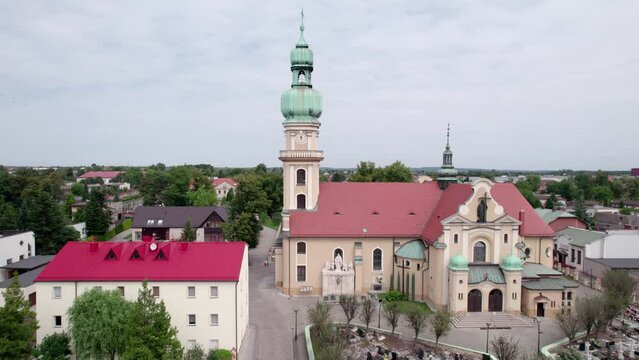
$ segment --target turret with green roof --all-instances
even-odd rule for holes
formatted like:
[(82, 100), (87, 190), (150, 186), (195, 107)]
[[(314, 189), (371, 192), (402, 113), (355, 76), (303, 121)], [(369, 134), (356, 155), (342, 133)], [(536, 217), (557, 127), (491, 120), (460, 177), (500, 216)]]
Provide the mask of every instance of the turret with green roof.
[(468, 261), (461, 253), (458, 253), (458, 254), (451, 258), (448, 266), (450, 270), (457, 271), (467, 271), (469, 270)]
[(295, 48), (291, 51), (290, 56), (292, 79), (291, 89), (284, 92), (281, 97), (281, 112), (285, 119), (283, 125), (294, 124), (313, 124), (320, 125), (319, 118), (322, 112), (322, 98), (319, 92), (312, 88), (313, 53), (304, 37), (304, 25), (303, 21), (304, 15), (302, 10), (301, 17), (300, 36)]
[(500, 265), (502, 270), (507, 271), (522, 271), (523, 269), (522, 262), (520, 258), (516, 255), (514, 253), (510, 253), (512, 254), (505, 256), (502, 260), (501, 265)]
[(448, 124), (447, 133), (447, 141), (445, 149), (443, 153), (443, 162), (441, 168), (438, 170), (437, 175), (438, 176), (437, 180), (440, 187), (443, 191), (451, 183), (457, 183), (458, 170), (454, 168), (452, 161), (453, 154), (450, 148), (449, 141), (450, 131), (450, 127)]

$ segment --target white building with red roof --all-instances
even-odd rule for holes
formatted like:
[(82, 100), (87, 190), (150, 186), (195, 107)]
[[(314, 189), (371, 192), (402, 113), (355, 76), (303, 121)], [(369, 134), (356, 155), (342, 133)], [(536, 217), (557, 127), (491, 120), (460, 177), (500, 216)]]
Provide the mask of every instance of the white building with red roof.
[(109, 184), (115, 181), (113, 180), (123, 173), (120, 171), (89, 171), (81, 175), (77, 178), (77, 182), (88, 179), (101, 178), (104, 182), (104, 184)]
[(143, 281), (147, 281), (155, 296), (164, 301), (173, 325), (178, 329), (178, 338), (186, 349), (198, 342), (204, 349), (222, 348), (227, 349), (239, 349), (248, 325), (249, 306), (248, 267), (248, 249), (244, 242), (223, 243), (167, 242), (68, 242), (36, 278), (36, 292), (40, 300), (37, 305), (37, 317), (39, 325), (36, 336), (39, 344), (46, 335), (69, 330), (67, 312), (74, 300), (86, 290), (97, 287), (107, 290), (118, 290), (125, 299), (132, 301), (136, 300)]
[(234, 179), (230, 178), (218, 178), (216, 177), (211, 179), (211, 183), (214, 189), (219, 200), (226, 198), (226, 197), (230, 191), (235, 191), (236, 187), (237, 187), (237, 183)]
[(471, 183), (460, 184), (452, 160), (453, 154), (447, 141), (437, 182), (413, 183), (319, 183), (319, 166), (325, 155), (318, 148), (320, 117), (322, 110), (321, 95), (312, 87), (313, 55), (302, 35), (291, 53), (292, 85), (282, 96), (281, 107), (285, 137), (284, 148), (278, 155), (283, 164), (283, 210), (281, 233), (274, 246), (276, 286), (289, 295), (321, 295), (325, 300), (337, 299), (339, 295), (377, 293), (393, 290), (400, 291), (410, 300), (425, 301), (439, 309), (446, 309), (454, 313), (479, 312), (495, 312), (524, 313), (531, 316), (549, 316), (570, 306), (560, 300), (568, 296), (572, 297), (574, 283), (565, 280), (552, 269), (554, 231), (544, 222), (512, 183), (497, 184), (487, 179), (479, 179)]

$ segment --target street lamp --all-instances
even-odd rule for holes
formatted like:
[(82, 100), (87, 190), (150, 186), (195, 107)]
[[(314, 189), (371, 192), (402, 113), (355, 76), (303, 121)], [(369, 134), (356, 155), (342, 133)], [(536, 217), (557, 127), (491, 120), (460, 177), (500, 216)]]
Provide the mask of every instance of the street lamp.
[(298, 309), (296, 308), (294, 309), (295, 315), (295, 334), (294, 338), (296, 341), (298, 336), (297, 325), (297, 321)]
[(489, 343), (489, 339), (490, 325), (491, 325), (490, 323), (486, 323), (487, 331), (486, 344), (486, 348), (485, 353), (488, 354)]

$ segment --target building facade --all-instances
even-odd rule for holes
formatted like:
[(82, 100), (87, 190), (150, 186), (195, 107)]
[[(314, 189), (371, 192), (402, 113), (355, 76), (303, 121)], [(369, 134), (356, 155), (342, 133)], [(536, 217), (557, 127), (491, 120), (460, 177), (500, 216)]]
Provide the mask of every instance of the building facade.
[[(5, 231), (0, 233), (0, 266), (8, 265), (26, 259), (35, 255), (35, 237), (33, 232), (29, 231), (24, 232), (16, 231)], [(0, 281), (4, 281), (8, 278), (8, 274), (4, 271), (0, 271)]]
[(36, 278), (36, 291), (40, 300), (37, 307), (37, 319), (40, 327), (37, 331), (37, 343), (50, 334), (68, 330), (68, 311), (75, 299), (84, 292), (95, 287), (105, 290), (117, 290), (126, 300), (135, 301), (143, 281), (147, 281), (155, 296), (164, 302), (172, 323), (178, 329), (178, 338), (184, 347), (188, 348), (197, 343), (205, 349), (215, 349), (219, 348), (239, 350), (248, 324), (249, 304), (248, 289), (248, 253), (246, 245), (242, 242), (226, 243), (181, 243), (175, 242), (161, 243), (73, 242), (67, 244)]
[(132, 226), (132, 239), (148, 241), (155, 240), (176, 240), (180, 239), (187, 222), (191, 221), (191, 226), (196, 234), (196, 241), (213, 242), (224, 241), (222, 229), (222, 224), (227, 221), (228, 215), (225, 207), (215, 206), (168, 206), (142, 207), (136, 208)]
[[(284, 148), (279, 157), (283, 164), (284, 200), (281, 232), (273, 248), (276, 270), (275, 282), (285, 295), (320, 295), (326, 300), (333, 300), (343, 294), (363, 294), (399, 290), (410, 300), (426, 301), (438, 309), (447, 309), (455, 313), (490, 311), (520, 313), (526, 304), (535, 311), (541, 306), (541, 314), (552, 312), (550, 298), (561, 297), (561, 279), (540, 280), (544, 275), (532, 274), (526, 278), (522, 275), (528, 264), (539, 264), (528, 272), (551, 270), (553, 260), (553, 231), (537, 214), (513, 184), (497, 184), (485, 179), (479, 179), (470, 184), (459, 184), (448, 137), (437, 182), (415, 183), (319, 183), (319, 167), (324, 155), (318, 145), (322, 97), (312, 87), (313, 54), (304, 38), (304, 27), (302, 23), (300, 38), (291, 53), (292, 86), (282, 96), (281, 109), (284, 120)], [(528, 292), (521, 286), (524, 281), (535, 287), (535, 292)]]

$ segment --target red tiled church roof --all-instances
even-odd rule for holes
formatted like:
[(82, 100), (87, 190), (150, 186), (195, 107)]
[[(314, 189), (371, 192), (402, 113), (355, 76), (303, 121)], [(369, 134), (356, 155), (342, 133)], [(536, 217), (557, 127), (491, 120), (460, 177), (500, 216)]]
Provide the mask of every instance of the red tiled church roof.
[(122, 173), (121, 171), (90, 171), (78, 177), (82, 179), (93, 178), (98, 178), (109, 179), (114, 178), (116, 177)]
[(242, 242), (219, 243), (213, 242), (193, 242), (189, 243), (177, 242), (156, 243), (158, 248), (152, 251), (149, 242), (68, 242), (35, 280), (36, 282), (77, 281), (162, 281), (235, 281), (239, 279), (246, 244)]
[[(433, 244), (443, 232), (441, 221), (456, 213), (460, 205), (466, 202), (472, 195), (472, 184), (451, 184), (443, 193), (435, 182), (421, 183), (321, 183), (317, 209), (313, 211), (291, 211), (290, 222), (290, 236), (295, 237), (417, 237)], [(553, 236), (554, 232), (538, 215), (513, 184), (493, 184), (491, 191), (495, 201), (501, 205), (506, 213), (518, 220), (520, 211), (524, 209), (525, 217), (519, 233), (524, 236)]]

